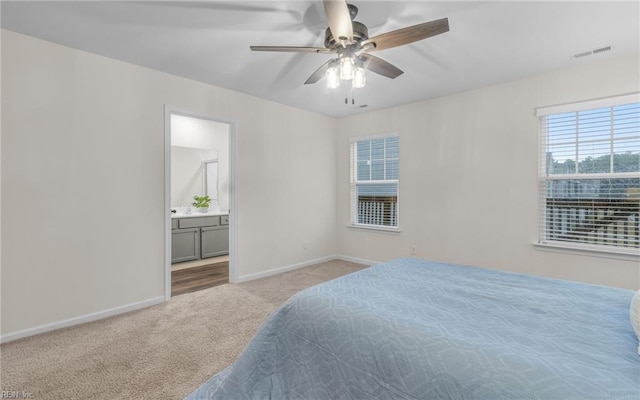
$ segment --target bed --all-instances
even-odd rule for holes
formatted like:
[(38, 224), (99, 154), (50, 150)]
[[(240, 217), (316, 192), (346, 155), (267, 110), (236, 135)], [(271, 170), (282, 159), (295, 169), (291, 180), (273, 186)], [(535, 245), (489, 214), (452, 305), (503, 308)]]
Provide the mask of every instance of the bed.
[(302, 291), (285, 302), (265, 323), (233, 365), (213, 376), (186, 399), (549, 399), (640, 399), (640, 356), (637, 352), (638, 340), (630, 323), (629, 308), (634, 291), (551, 279), (500, 271), (412, 259), (399, 259), (376, 265)]

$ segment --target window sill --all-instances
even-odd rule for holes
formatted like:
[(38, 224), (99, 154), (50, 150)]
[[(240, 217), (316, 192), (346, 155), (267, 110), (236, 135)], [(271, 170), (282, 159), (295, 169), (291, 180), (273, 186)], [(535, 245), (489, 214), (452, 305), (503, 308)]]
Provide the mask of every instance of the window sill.
[(533, 245), (540, 250), (545, 251), (559, 252), (590, 256), (623, 260), (628, 261), (636, 261), (640, 260), (640, 250), (609, 248), (605, 246), (594, 246), (575, 244), (570, 244), (554, 242), (538, 242)]
[(393, 227), (389, 227), (369, 225), (347, 225), (347, 228), (351, 230), (369, 231), (383, 233), (398, 234), (401, 232), (399, 228)]

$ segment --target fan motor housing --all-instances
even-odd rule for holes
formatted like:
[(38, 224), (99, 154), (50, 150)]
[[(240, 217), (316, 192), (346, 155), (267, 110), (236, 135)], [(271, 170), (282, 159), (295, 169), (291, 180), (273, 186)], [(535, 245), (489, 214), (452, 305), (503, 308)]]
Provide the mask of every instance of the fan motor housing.
[[(352, 21), (353, 33), (353, 38), (355, 43), (359, 43), (363, 40), (368, 39), (368, 29), (365, 25), (361, 23), (356, 21)], [(334, 49), (341, 45), (333, 36), (329, 27), (325, 32), (325, 40), (324, 44), (326, 48)]]

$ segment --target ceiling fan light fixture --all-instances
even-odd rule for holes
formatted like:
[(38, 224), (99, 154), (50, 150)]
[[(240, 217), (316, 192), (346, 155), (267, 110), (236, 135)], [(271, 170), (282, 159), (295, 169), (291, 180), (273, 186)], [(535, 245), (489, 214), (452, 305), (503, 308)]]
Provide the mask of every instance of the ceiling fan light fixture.
[[(303, 84), (314, 84), (324, 77), (327, 77), (327, 87), (333, 89), (340, 87), (342, 81), (349, 81), (346, 89), (364, 88), (366, 81), (366, 70), (390, 79), (395, 79), (404, 72), (390, 63), (369, 53), (377, 51), (399, 47), (429, 38), (449, 31), (449, 25), (448, 18), (443, 18), (410, 26), (369, 37), (369, 32), (366, 25), (355, 20), (359, 9), (345, 0), (322, 0), (324, 11), (329, 26), (324, 31), (324, 47), (294, 46), (250, 46), (251, 51), (293, 52), (300, 53), (333, 54), (335, 58), (327, 61), (314, 71)], [(605, 47), (597, 51), (605, 51), (611, 47)]]
[(338, 88), (340, 85), (340, 78), (339, 71), (337, 66), (333, 65), (328, 68), (325, 75), (327, 82), (327, 88), (332, 89)]
[[(353, 90), (365, 87), (366, 81), (366, 70), (390, 79), (395, 79), (404, 72), (390, 63), (369, 53), (406, 45), (450, 31), (447, 17), (410, 26), (369, 37), (367, 26), (354, 20), (357, 15), (358, 8), (346, 2), (349, 0), (322, 0), (329, 27), (325, 29), (324, 47), (294, 46), (250, 46), (251, 51), (295, 52), (300, 53), (334, 54), (334, 58), (327, 61), (314, 71), (303, 84), (313, 84), (326, 77), (328, 89), (335, 89), (341, 87), (341, 81), (345, 81), (347, 92), (351, 89), (353, 105)], [(606, 51), (606, 47), (597, 51)], [(344, 102), (349, 104), (346, 97)]]

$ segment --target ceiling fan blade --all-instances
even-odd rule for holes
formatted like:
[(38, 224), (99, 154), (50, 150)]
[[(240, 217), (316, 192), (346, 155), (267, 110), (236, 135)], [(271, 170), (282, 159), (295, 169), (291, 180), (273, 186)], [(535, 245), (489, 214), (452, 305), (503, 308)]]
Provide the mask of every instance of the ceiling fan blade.
[(382, 59), (367, 53), (363, 53), (360, 57), (365, 59), (365, 68), (368, 70), (386, 77), (392, 79), (394, 79), (400, 75), (404, 73), (404, 72), (390, 63)]
[(332, 59), (326, 62), (317, 69), (304, 83), (305, 85), (308, 84), (313, 84), (323, 78), (332, 61), (335, 61)]
[(330, 53), (333, 51), (327, 48), (321, 47), (314, 47), (292, 46), (250, 46), (251, 51), (258, 51), (281, 52), (297, 52), (320, 53)]
[(363, 47), (370, 43), (376, 46), (368, 51), (377, 51), (395, 47), (407, 44), (428, 38), (449, 31), (448, 17), (442, 19), (436, 20), (384, 33), (362, 41)]
[(323, 2), (325, 13), (326, 13), (330, 30), (337, 43), (349, 44), (353, 43), (353, 27), (351, 17), (345, 0), (324, 0)]

